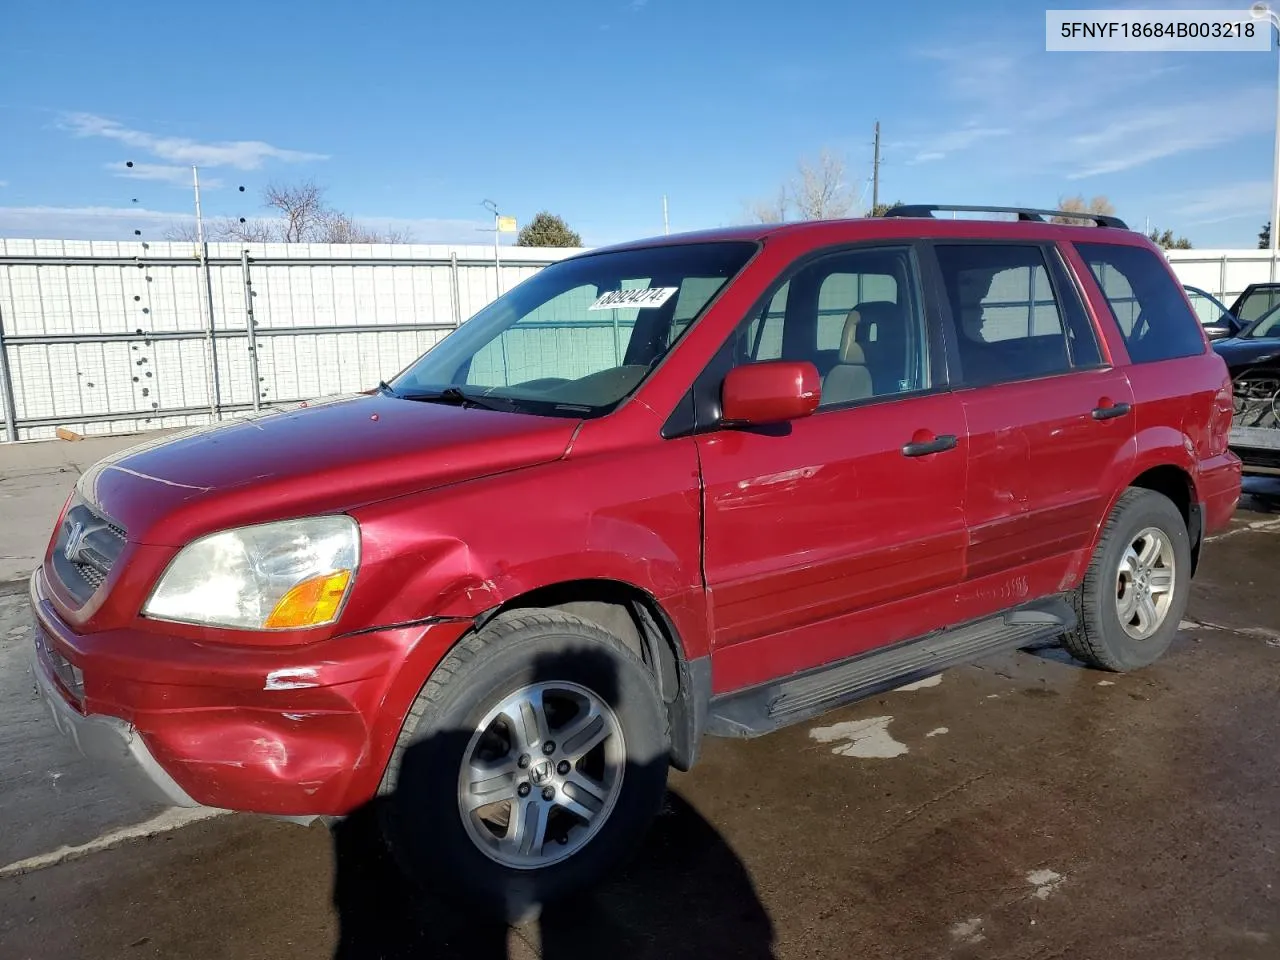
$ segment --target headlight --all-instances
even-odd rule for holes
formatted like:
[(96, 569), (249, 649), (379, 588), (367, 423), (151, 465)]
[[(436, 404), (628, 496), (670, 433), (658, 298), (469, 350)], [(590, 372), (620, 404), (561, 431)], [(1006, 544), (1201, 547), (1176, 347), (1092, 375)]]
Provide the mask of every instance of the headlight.
[(337, 618), (358, 567), (360, 542), (357, 522), (345, 515), (336, 515), (287, 521), (240, 528), (209, 535), (186, 546), (172, 561), (146, 603), (142, 614), (156, 619), (258, 630), (277, 630), (307, 628), (331, 623)]

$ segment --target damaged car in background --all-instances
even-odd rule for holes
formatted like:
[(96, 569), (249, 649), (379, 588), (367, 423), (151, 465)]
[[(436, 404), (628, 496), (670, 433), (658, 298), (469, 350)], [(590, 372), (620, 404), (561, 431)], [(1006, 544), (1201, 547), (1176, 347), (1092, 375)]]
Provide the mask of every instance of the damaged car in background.
[(1213, 341), (1213, 348), (1227, 363), (1233, 386), (1233, 423), (1230, 435), (1230, 447), (1242, 460), (1244, 473), (1265, 476), (1280, 476), (1280, 303), (1270, 307), (1235, 337)]

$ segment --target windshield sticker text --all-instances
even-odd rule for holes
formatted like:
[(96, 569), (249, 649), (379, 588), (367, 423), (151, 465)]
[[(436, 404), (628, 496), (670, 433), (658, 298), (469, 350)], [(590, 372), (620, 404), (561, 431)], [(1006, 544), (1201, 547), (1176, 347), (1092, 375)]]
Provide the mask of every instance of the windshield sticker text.
[(677, 286), (626, 290), (617, 290), (604, 293), (588, 308), (590, 311), (623, 308), (656, 308), (661, 306), (678, 290)]

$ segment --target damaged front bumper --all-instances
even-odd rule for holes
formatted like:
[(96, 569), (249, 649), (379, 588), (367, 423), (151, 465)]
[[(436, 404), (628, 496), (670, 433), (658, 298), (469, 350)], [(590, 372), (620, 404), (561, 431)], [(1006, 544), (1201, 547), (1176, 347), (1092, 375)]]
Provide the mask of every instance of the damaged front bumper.
[(137, 781), (154, 797), (179, 806), (201, 806), (301, 819), (344, 815), (374, 796), (411, 704), (435, 664), (471, 624), (460, 620), (427, 621), (278, 649), (199, 641), (134, 629), (116, 629), (79, 635), (59, 617), (43, 586), (42, 570), (31, 579), (31, 602), (35, 623), (33, 645), (37, 683), (59, 727), (86, 755), (111, 762), (125, 778)]
[(84, 714), (69, 702), (54, 674), (53, 658), (57, 656), (50, 649), (38, 623), (33, 625), (32, 665), (37, 691), (50, 710), (55, 725), (61, 734), (68, 738), (86, 758), (104, 764), (129, 793), (142, 798), (181, 807), (199, 806), (158, 763), (135, 728), (124, 721), (114, 717)]

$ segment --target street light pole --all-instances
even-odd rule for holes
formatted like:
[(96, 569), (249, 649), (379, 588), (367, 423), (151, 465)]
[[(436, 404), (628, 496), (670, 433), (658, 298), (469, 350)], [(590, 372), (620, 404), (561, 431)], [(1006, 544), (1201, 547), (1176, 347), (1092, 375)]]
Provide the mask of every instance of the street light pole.
[(1277, 74), (1275, 143), (1273, 161), (1273, 189), (1269, 220), (1270, 224), (1269, 231), (1271, 265), (1270, 270), (1270, 278), (1273, 283), (1276, 279), (1277, 236), (1279, 232), (1278, 211), (1280, 211), (1280, 26), (1277, 26)]
[(484, 200), (483, 205), (494, 215), (494, 251), (495, 273), (495, 289), (497, 298), (502, 296), (500, 268), (500, 253), (499, 249), (500, 239), (500, 214), (496, 204), (490, 200)]
[(1267, 2), (1255, 2), (1250, 9), (1250, 15), (1256, 20), (1264, 20), (1271, 26), (1276, 27), (1277, 72), (1275, 141), (1273, 157), (1273, 186), (1269, 217), (1270, 280), (1276, 281), (1278, 239), (1277, 235), (1280, 231), (1280, 19)]

